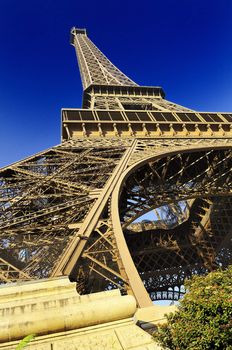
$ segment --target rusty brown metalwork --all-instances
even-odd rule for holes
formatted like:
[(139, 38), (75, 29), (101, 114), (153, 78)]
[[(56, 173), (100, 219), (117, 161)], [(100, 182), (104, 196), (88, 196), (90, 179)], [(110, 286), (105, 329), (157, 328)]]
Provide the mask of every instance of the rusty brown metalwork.
[(183, 283), (185, 278), (227, 265), (231, 262), (232, 184), (231, 168), (232, 130), (232, 113), (198, 112), (167, 101), (162, 88), (139, 86), (115, 67), (88, 38), (86, 30), (73, 28), (71, 32), (71, 42), (76, 50), (83, 86), (83, 109), (62, 109), (62, 143), (56, 146), (0, 170), (0, 279), (2, 283), (45, 278), (67, 274), (71, 281), (76, 282), (78, 292), (82, 294), (118, 288), (124, 293), (133, 294), (139, 307), (149, 306), (154, 299), (179, 299), (184, 292)]

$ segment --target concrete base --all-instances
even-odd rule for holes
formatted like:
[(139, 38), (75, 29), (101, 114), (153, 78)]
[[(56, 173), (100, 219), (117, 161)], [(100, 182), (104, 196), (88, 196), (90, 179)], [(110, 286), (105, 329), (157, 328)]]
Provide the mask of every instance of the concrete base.
[[(31, 350), (101, 350), (105, 349), (110, 350), (158, 350), (161, 348), (156, 345), (151, 336), (133, 323), (131, 319), (118, 321), (97, 326), (88, 327), (73, 331), (56, 333), (46, 336), (40, 336), (38, 337), (28, 345), (26, 349)], [(0, 344), (0, 350), (15, 350), (18, 343), (18, 341), (8, 343)]]
[(75, 284), (71, 283), (64, 277), (55, 279), (4, 286), (0, 286), (0, 350), (14, 350), (21, 339), (28, 334), (36, 333), (36, 338), (26, 348), (33, 350), (101, 350), (105, 349), (126, 350), (156, 350), (160, 349), (153, 340), (150, 334), (144, 331), (139, 325), (145, 329), (150, 324), (154, 325), (157, 319), (162, 319), (163, 313), (155, 307), (140, 309), (136, 312), (136, 306), (135, 299), (131, 296), (121, 296), (119, 290), (115, 290), (82, 296), (78, 295), (75, 289)]
[(141, 327), (143, 329), (150, 332), (151, 333), (155, 330), (158, 324), (163, 324), (166, 320), (165, 315), (171, 312), (175, 312), (178, 308), (174, 305), (170, 306), (164, 306), (152, 305), (154, 306), (138, 309), (137, 310), (134, 316), (135, 323)]

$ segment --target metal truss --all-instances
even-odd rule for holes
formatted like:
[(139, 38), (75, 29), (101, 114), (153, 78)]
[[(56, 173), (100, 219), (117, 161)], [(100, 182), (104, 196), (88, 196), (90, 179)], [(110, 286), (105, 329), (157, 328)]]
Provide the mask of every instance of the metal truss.
[(139, 110), (168, 111), (190, 111), (192, 110), (161, 98), (155, 97), (151, 97), (131, 96), (129, 97), (127, 93), (123, 94), (115, 94), (110, 96), (109, 94), (102, 94), (90, 93), (91, 103), (91, 108), (95, 109), (104, 110)]
[(78, 292), (83, 294), (118, 288), (124, 293), (134, 294), (139, 307), (150, 306), (153, 300), (161, 299), (178, 300), (183, 294), (184, 280), (194, 274), (201, 274), (219, 267), (226, 267), (232, 260), (231, 226), (232, 222), (232, 179), (231, 175), (232, 129), (231, 125), (232, 115), (228, 113), (195, 112), (165, 100), (162, 88), (138, 86), (111, 63), (88, 38), (85, 30), (73, 28), (71, 32), (71, 41), (76, 50), (84, 89), (83, 109), (64, 109), (62, 113), (63, 143), (0, 170), (0, 282), (5, 283), (66, 275), (76, 283)]
[(94, 204), (104, 186), (125, 150), (122, 146), (110, 148), (86, 146), (82, 147), (63, 143), (59, 146), (50, 149), (30, 158), (3, 169), (0, 174), (0, 191), (1, 195), (0, 206), (1, 219), (0, 224), (0, 234), (1, 246), (0, 255), (1, 261), (12, 269), (6, 274), (3, 268), (4, 280), (10, 282), (16, 279), (17, 270), (20, 266), (19, 278), (28, 279), (48, 277), (66, 246), (81, 224), (89, 210)]
[[(162, 158), (154, 162), (149, 162), (140, 168), (127, 179), (123, 193), (122, 193), (125, 209), (121, 208), (121, 219), (124, 228), (125, 227), (136, 219), (152, 209), (160, 207), (169, 203), (174, 203), (192, 198), (201, 197), (208, 194), (213, 195), (224, 195), (230, 192), (232, 183), (231, 172), (231, 150), (224, 151), (214, 150), (210, 150), (203, 152), (179, 153)], [(171, 209), (173, 215), (181, 215), (176, 206)]]
[(99, 50), (87, 36), (85, 30), (81, 30), (73, 28), (71, 32), (71, 43), (75, 46), (82, 80), (83, 88), (85, 89), (89, 86), (93, 84), (106, 85), (116, 85), (135, 86), (138, 84), (135, 83), (125, 75), (107, 59), (105, 55)]
[[(155, 151), (154, 145), (162, 141), (143, 140), (138, 142), (135, 152), (137, 162), (133, 162), (124, 175), (124, 179), (118, 192), (120, 224), (123, 229), (123, 234), (134, 265), (152, 299), (164, 297), (170, 299), (175, 299), (183, 293), (182, 287), (185, 279), (196, 273), (204, 273), (220, 266), (225, 268), (231, 260), (231, 198), (231, 146), (223, 150), (215, 145), (213, 150), (210, 146), (204, 148), (204, 140), (199, 141), (198, 146), (195, 139), (191, 146), (191, 140), (172, 140), (163, 142), (163, 150), (159, 149), (159, 156)], [(144, 154), (143, 148), (138, 146), (142, 141), (150, 145), (150, 152), (153, 144), (153, 153)], [(122, 260), (126, 265), (126, 257), (121, 253)]]
[(82, 293), (88, 293), (115, 288), (119, 288), (124, 293), (128, 284), (125, 276), (120, 272), (119, 265), (120, 255), (117, 248), (111, 223), (109, 219), (99, 220), (99, 221), (97, 226), (89, 239), (83, 254), (80, 260), (76, 279), (77, 283), (77, 290)]

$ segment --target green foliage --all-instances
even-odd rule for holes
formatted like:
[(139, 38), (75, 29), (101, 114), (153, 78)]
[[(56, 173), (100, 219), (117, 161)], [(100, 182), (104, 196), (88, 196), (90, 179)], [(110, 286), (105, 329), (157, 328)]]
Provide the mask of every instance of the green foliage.
[(190, 280), (186, 281), (185, 285), (187, 292), (181, 301), (177, 311), (166, 316), (167, 318), (167, 323), (159, 327), (154, 334), (154, 338), (166, 349), (177, 350), (204, 350), (215, 349), (232, 350), (232, 265), (227, 270), (223, 271), (219, 270), (211, 273), (205, 276), (195, 276)]
[(32, 335), (29, 335), (23, 338), (18, 345), (15, 350), (21, 350), (25, 348), (29, 343), (31, 341), (35, 338), (36, 335), (34, 334), (30, 334)]

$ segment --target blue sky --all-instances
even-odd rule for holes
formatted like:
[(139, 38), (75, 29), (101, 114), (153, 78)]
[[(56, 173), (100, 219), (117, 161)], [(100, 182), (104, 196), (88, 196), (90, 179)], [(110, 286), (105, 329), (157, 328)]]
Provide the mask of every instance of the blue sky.
[(0, 0), (0, 166), (6, 165), (59, 143), (60, 139), (60, 108), (65, 107), (81, 107), (82, 89), (74, 50), (69, 44), (69, 31), (72, 26), (87, 28), (89, 36), (114, 64), (140, 85), (157, 85), (163, 87), (169, 100), (197, 110), (207, 111), (232, 111), (232, 1), (184, 0), (113, 1), (43, 0)]

